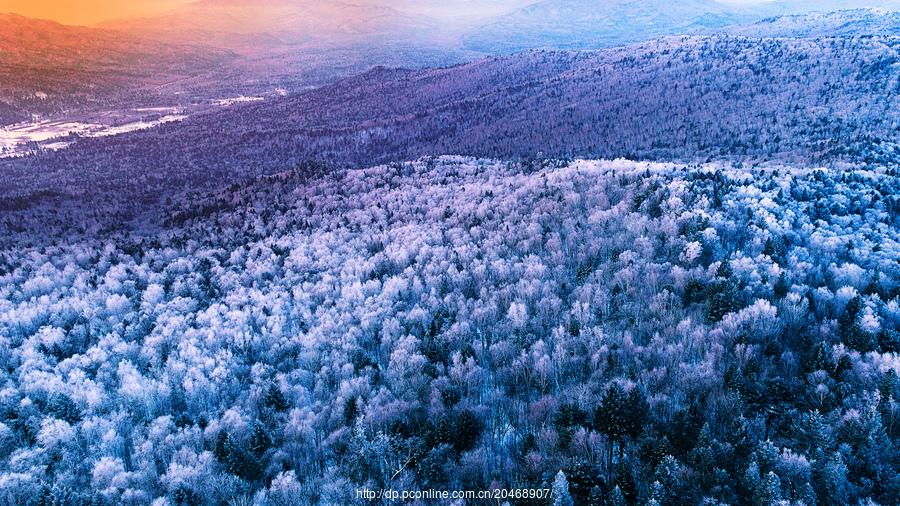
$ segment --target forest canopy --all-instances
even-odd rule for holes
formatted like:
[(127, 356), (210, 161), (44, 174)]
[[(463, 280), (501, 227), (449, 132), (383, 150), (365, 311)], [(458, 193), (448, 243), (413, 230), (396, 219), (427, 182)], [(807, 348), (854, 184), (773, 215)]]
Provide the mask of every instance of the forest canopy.
[(361, 504), (357, 487), (408, 489), (554, 488), (563, 504), (897, 504), (900, 424), (900, 228), (900, 180), (895, 170), (839, 170), (542, 159), (519, 162), (444, 157), (356, 170), (292, 170), (169, 203), (162, 229), (75, 234), (6, 244), (0, 252), (0, 504), (104, 504), (207, 505)]

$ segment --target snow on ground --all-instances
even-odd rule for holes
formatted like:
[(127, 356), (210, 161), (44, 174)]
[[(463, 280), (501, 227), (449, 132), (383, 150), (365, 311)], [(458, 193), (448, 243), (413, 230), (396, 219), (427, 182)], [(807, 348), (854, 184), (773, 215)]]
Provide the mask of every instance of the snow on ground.
[(0, 158), (24, 155), (34, 150), (36, 144), (46, 150), (58, 150), (68, 146), (72, 143), (60, 140), (71, 136), (82, 137), (107, 137), (156, 127), (166, 123), (181, 121), (187, 118), (185, 114), (172, 113), (152, 120), (142, 119), (116, 125), (110, 125), (92, 122), (41, 120), (27, 123), (21, 123), (0, 128)]
[(181, 121), (187, 118), (187, 115), (176, 114), (172, 114), (150, 121), (139, 121), (122, 125), (110, 127), (106, 127), (101, 131), (89, 133), (86, 137), (103, 137), (117, 135), (156, 127), (166, 123)]
[(248, 96), (240, 96), (236, 97), (214, 100), (213, 103), (218, 106), (223, 107), (228, 107), (236, 104), (254, 102), (262, 101), (265, 99), (262, 97)]

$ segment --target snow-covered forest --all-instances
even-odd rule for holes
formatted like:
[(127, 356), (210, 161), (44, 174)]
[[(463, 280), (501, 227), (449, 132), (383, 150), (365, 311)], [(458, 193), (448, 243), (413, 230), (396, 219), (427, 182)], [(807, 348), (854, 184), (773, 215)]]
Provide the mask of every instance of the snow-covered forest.
[(136, 231), (49, 234), (36, 241), (9, 234), (0, 251), (0, 505), (337, 505), (366, 504), (354, 494), (359, 487), (406, 489), (554, 488), (554, 505), (900, 504), (900, 177), (894, 169), (842, 170), (733, 165), (541, 160), (516, 162), (444, 157), (356, 170), (297, 170), (233, 185), (227, 190), (175, 199), (166, 206), (164, 227)]
[[(715, 33), (695, 32), (594, 51), (531, 50), (430, 69), (378, 68), (314, 89), (285, 87), (254, 100), (199, 95), (203, 81), (168, 91), (196, 107), (170, 122), (115, 136), (77, 134), (31, 143), (0, 161), (0, 506), (360, 506), (368, 504), (539, 506), (900, 506), (900, 14), (877, 9), (776, 18)], [(666, 11), (666, 2), (611, 2), (603, 13), (591, 1), (546, 0), (486, 27), (482, 39), (533, 47), (531, 22), (569, 38), (636, 9), (642, 39), (683, 26), (716, 27), (738, 21), (728, 16), (694, 18), (691, 11), (726, 12), (718, 0), (680, 2), (686, 11)], [(372, 500), (360, 491), (477, 491), (550, 490), (553, 497), (443, 502)], [(411, 60), (438, 66), (462, 56), (408, 49), (385, 60), (371, 47), (364, 62)], [(357, 66), (347, 52), (316, 49), (314, 59), (338, 76)], [(277, 81), (277, 73), (250, 80), (228, 70), (229, 84), (252, 87)], [(216, 0), (194, 6), (232, 8), (244, 0)], [(268, 62), (288, 73), (298, 54)]]

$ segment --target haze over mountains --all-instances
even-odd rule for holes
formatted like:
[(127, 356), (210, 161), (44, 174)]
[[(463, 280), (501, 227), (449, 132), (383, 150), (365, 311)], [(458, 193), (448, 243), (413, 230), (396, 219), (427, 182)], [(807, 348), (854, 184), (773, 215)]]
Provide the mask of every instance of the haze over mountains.
[(436, 28), (434, 21), (426, 17), (402, 12), (387, 6), (337, 2), (320, 2), (281, 0), (263, 0), (253, 3), (237, 0), (200, 0), (157, 16), (108, 22), (101, 25), (152, 38), (185, 43), (220, 45), (234, 50), (253, 53), (273, 45), (314, 46), (318, 48), (365, 43), (384, 43), (400, 40), (412, 42), (428, 33), (434, 33)]
[[(502, 157), (560, 156), (696, 161), (725, 158), (748, 162), (775, 160), (788, 163), (862, 163), (895, 159), (898, 122), (898, 54), (897, 13), (884, 10), (859, 10), (771, 19), (706, 35), (676, 36), (623, 47), (588, 52), (533, 51), (437, 69), (407, 70), (384, 67), (317, 89), (240, 105), (214, 110), (151, 130), (113, 138), (83, 139), (63, 150), (3, 162), (3, 192), (23, 197), (39, 189), (75, 195), (127, 188), (145, 196), (186, 184), (207, 185), (278, 171), (312, 158), (335, 166), (358, 166), (444, 154)], [(271, 90), (284, 78), (326, 79), (312, 71), (305, 75), (297, 68), (327, 64), (332, 79), (384, 58), (399, 65), (406, 56), (438, 66), (449, 53), (410, 48), (407, 52), (388, 47), (359, 54), (352, 45), (318, 53), (275, 52), (264, 58), (239, 58), (240, 63), (196, 79), (195, 97), (235, 83)], [(393, 30), (376, 21), (356, 28), (334, 28), (352, 38)], [(189, 6), (251, 15), (231, 0), (202, 2)], [(296, 9), (292, 1), (265, 4), (274, 9)], [(239, 27), (243, 24), (223, 14), (221, 26)], [(280, 63), (284, 75), (259, 73)], [(187, 47), (157, 44), (154, 51)]]
[(895, 36), (900, 34), (900, 13), (881, 9), (854, 9), (831, 12), (819, 12), (802, 15), (791, 15), (768, 18), (756, 23), (731, 27), (722, 30), (728, 34), (760, 38), (805, 38), (851, 36)]
[[(110, 22), (103, 25), (167, 41), (217, 43), (238, 51), (253, 51), (275, 44), (327, 47), (358, 44), (376, 45), (401, 42), (410, 45), (429, 45), (457, 49), (459, 44), (467, 49), (492, 54), (535, 48), (600, 48), (645, 40), (676, 33), (702, 32), (756, 21), (770, 17), (866, 7), (899, 8), (898, 0), (865, 1), (861, 0), (786, 0), (729, 2), (721, 0), (690, 0), (674, 2), (623, 0), (543, 0), (499, 2), (492, 8), (474, 8), (470, 2), (412, 2), (381, 0), (329, 2), (314, 2), (307, 0), (264, 0), (250, 4), (239, 0), (197, 0), (161, 15)], [(454, 17), (449, 12), (467, 12)]]
[(531, 48), (590, 48), (605, 47), (639, 41), (674, 33), (713, 29), (728, 25), (751, 21), (764, 16), (770, 10), (761, 8), (737, 9), (714, 0), (692, 0), (684, 2), (617, 0), (600, 4), (591, 0), (543, 0), (507, 15), (468, 35), (465, 40), (468, 47), (485, 51), (500, 52), (513, 52)]
[(174, 45), (132, 36), (119, 32), (91, 28), (66, 26), (50, 21), (36, 20), (11, 14), (0, 14), (0, 124), (28, 119), (32, 113), (50, 114), (96, 106), (110, 107), (123, 101), (135, 106), (152, 97), (159, 106), (158, 86), (172, 81), (202, 74), (232, 61), (234, 55), (223, 49)]
[(235, 65), (235, 74), (216, 77), (240, 93), (255, 94), (276, 88), (294, 91), (329, 83), (339, 78), (361, 73), (375, 65), (419, 68), (452, 64), (470, 60), (482, 55), (462, 49), (456, 35), (444, 31), (439, 22), (425, 15), (376, 3), (336, 2), (319, 2), (304, 0), (264, 0), (252, 2), (237, 0), (198, 0), (156, 16), (105, 22), (101, 26), (172, 44), (209, 45), (225, 48), (243, 56)]

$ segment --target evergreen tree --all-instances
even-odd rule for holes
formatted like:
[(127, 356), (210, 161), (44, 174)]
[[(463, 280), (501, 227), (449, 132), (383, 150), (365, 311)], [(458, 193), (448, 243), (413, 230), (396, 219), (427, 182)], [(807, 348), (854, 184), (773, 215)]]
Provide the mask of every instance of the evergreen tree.
[(573, 506), (574, 504), (573, 499), (570, 494), (567, 479), (564, 473), (560, 470), (557, 474), (552, 485), (552, 490), (553, 506)]
[(781, 483), (778, 477), (775, 473), (770, 471), (763, 477), (757, 486), (753, 500), (753, 505), (766, 506), (776, 506), (781, 500)]
[(574, 432), (580, 427), (587, 425), (588, 415), (586, 412), (576, 405), (567, 403), (562, 405), (555, 417), (554, 421), (560, 440), (560, 448), (567, 448)]
[(264, 402), (265, 405), (279, 412), (285, 411), (291, 406), (280, 389), (276, 384), (271, 383), (268, 388), (265, 395)]
[(832, 452), (816, 466), (814, 474), (816, 494), (821, 506), (836, 506), (849, 504), (854, 493), (853, 487), (848, 478), (848, 469), (840, 452)]
[(716, 323), (722, 320), (725, 315), (731, 313), (739, 311), (742, 307), (741, 302), (741, 297), (737, 287), (733, 282), (728, 281), (720, 284), (714, 289), (709, 301), (707, 316), (710, 322)]
[(67, 422), (70, 424), (76, 424), (82, 420), (81, 412), (71, 398), (63, 394), (55, 394), (50, 400), (47, 406), (47, 412), (56, 418)]
[(261, 424), (261, 423), (257, 422), (253, 424), (249, 444), (250, 449), (256, 457), (260, 457), (272, 446), (273, 441), (267, 429)]
[(779, 235), (773, 235), (768, 238), (764, 246), (763, 254), (768, 256), (781, 266), (785, 265), (785, 259), (788, 248), (783, 237)]
[(603, 487), (605, 490), (605, 485), (602, 480), (598, 469), (584, 461), (579, 459), (565, 469), (564, 473), (566, 477), (570, 494), (576, 504), (584, 504), (588, 501), (591, 490), (596, 487)]
[(830, 450), (833, 444), (833, 441), (823, 417), (818, 411), (815, 411), (807, 413), (801, 414), (795, 423), (793, 431), (795, 435), (796, 440), (802, 444), (802, 447), (806, 454), (816, 458), (823, 452)]
[(250, 482), (256, 481), (262, 478), (263, 472), (263, 468), (261, 463), (256, 456), (229, 440), (227, 447), (226, 467), (229, 472), (241, 478)]
[(199, 506), (204, 503), (203, 498), (196, 492), (185, 486), (179, 486), (171, 495), (173, 506)]
[(720, 264), (716, 272), (716, 277), (726, 281), (730, 281), (733, 275), (733, 271), (729, 260), (725, 258)]
[(220, 430), (217, 434), (213, 451), (214, 455), (219, 462), (223, 464), (227, 462), (228, 454), (228, 450), (230, 443), (229, 436), (225, 430)]
[(602, 490), (599, 486), (594, 486), (591, 490), (588, 499), (587, 506), (606, 506), (608, 502), (605, 497)]
[(670, 504), (673, 498), (678, 495), (682, 486), (680, 476), (681, 466), (673, 456), (667, 455), (663, 460), (656, 468), (654, 475), (655, 479), (653, 493), (653, 498), (660, 502), (660, 504)]
[(650, 497), (645, 506), (659, 506), (668, 505), (668, 493), (665, 489), (665, 486), (659, 481), (655, 481), (651, 484)]
[(462, 452), (471, 448), (480, 438), (484, 425), (483, 423), (475, 414), (468, 410), (463, 410), (457, 417), (455, 425), (455, 431), (452, 443), (458, 452)]
[(626, 396), (622, 388), (617, 383), (613, 383), (606, 391), (599, 405), (595, 410), (594, 417), (594, 424), (597, 431), (607, 436), (610, 442), (607, 454), (607, 467), (612, 473), (613, 467), (613, 454), (615, 445), (620, 443), (628, 432), (629, 424), (626, 413)]
[(775, 298), (780, 299), (784, 298), (789, 292), (790, 288), (786, 275), (783, 271), (778, 278), (773, 288)]
[(878, 345), (877, 336), (871, 334), (862, 329), (858, 322), (859, 315), (862, 309), (862, 299), (859, 295), (850, 300), (838, 321), (840, 335), (843, 342), (852, 349), (865, 353), (876, 350)]
[(358, 402), (356, 397), (351, 397), (346, 400), (344, 404), (344, 415), (343, 415), (345, 426), (352, 427), (355, 422), (358, 415)]
[(817, 506), (817, 500), (815, 492), (812, 485), (807, 481), (803, 486), (800, 493), (800, 497), (803, 502), (806, 506)]
[(624, 495), (621, 490), (617, 485), (613, 490), (607, 502), (607, 506), (626, 506), (627, 504)]
[(701, 430), (695, 447), (690, 454), (690, 460), (695, 471), (697, 471), (699, 484), (704, 491), (708, 490), (712, 485), (715, 478), (715, 470), (717, 463), (717, 455), (714, 446), (714, 440), (711, 434), (710, 428), (707, 422)]

